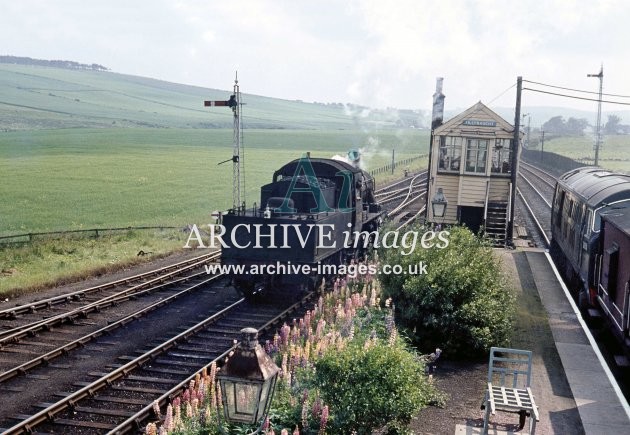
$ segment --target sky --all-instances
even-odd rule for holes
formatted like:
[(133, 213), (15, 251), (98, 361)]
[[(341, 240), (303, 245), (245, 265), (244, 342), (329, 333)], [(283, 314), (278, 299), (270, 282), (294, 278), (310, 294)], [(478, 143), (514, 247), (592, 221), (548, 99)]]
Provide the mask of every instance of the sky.
[[(2, 0), (0, 19), (0, 54), (101, 64), (117, 72), (212, 88), (231, 90), (237, 69), (241, 92), (293, 100), (351, 103), (378, 108), (430, 109), (436, 77), (443, 77), (447, 109), (466, 108), (480, 101), (492, 106), (514, 107), (517, 76), (540, 83), (597, 92), (600, 80), (586, 76), (604, 68), (604, 93), (630, 96), (630, 4), (625, 0), (475, 0), (179, 0), (118, 0), (98, 1), (76, 0)], [(546, 95), (528, 90), (523, 92), (523, 106), (559, 106), (595, 111), (597, 103)], [(630, 110), (630, 106), (605, 104), (603, 110)], [(556, 92), (567, 92), (525, 82), (523, 86)], [(609, 97), (614, 100), (630, 104), (630, 98)], [(568, 93), (592, 98), (598, 95)]]

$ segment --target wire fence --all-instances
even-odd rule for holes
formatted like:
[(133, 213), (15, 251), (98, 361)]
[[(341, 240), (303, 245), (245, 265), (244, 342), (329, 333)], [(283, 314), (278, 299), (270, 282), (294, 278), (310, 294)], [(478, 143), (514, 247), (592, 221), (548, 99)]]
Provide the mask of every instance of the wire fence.
[(75, 235), (82, 237), (92, 237), (96, 238), (109, 233), (138, 230), (155, 230), (180, 229), (183, 227), (169, 226), (139, 226), (137, 227), (100, 228), (45, 232), (34, 232), (26, 233), (4, 236), (0, 236), (0, 244), (19, 243), (29, 243), (37, 239), (48, 239), (57, 238)]
[(388, 173), (393, 173), (396, 168), (401, 166), (405, 166), (410, 164), (415, 161), (428, 157), (428, 155), (423, 154), (416, 156), (400, 160), (372, 170), (368, 171), (370, 175), (374, 176), (379, 174)]
[[(53, 238), (57, 238), (75, 235), (82, 237), (92, 237), (97, 238), (105, 234), (119, 232), (137, 230), (155, 230), (180, 229), (184, 227), (168, 226), (139, 226), (135, 227), (101, 228), (44, 232), (31, 232), (4, 236), (0, 236), (0, 245), (14, 243), (29, 243), (38, 239)], [(369, 171), (372, 176), (385, 173), (393, 173), (397, 167), (406, 166), (428, 156), (424, 154), (403, 159)]]

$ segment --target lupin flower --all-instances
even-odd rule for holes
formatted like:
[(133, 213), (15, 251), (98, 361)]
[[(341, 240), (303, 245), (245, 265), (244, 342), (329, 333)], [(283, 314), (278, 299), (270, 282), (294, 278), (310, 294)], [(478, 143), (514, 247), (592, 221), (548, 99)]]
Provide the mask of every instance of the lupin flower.
[(169, 404), (167, 408), (166, 415), (164, 421), (163, 426), (166, 430), (168, 432), (172, 431), (174, 427), (173, 416), (173, 409), (172, 405)]
[(284, 323), (280, 330), (280, 332), (281, 344), (284, 346), (288, 345), (289, 337), (289, 336), (291, 329), (286, 323)]
[(294, 430), (292, 435), (300, 435), (300, 432), (298, 427), (297, 424)]
[(158, 431), (158, 435), (168, 435), (168, 431), (162, 426), (161, 426)]
[(145, 434), (148, 435), (157, 435), (157, 427), (155, 423), (148, 423), (145, 429)]
[(313, 418), (317, 418), (320, 414), (322, 409), (321, 403), (321, 399), (317, 396), (314, 401), (312, 407), (311, 411)]
[(320, 422), (320, 429), (318, 433), (321, 434), (325, 434), (327, 424), (329, 416), (329, 409), (327, 405), (325, 405), (322, 409), (321, 413)]
[(282, 429), (280, 435), (289, 435), (288, 431), (286, 430), (288, 429)]
[(308, 423), (308, 401), (304, 401), (302, 405), (301, 414), (301, 420), (303, 428), (308, 428), (309, 424)]
[(389, 346), (393, 346), (395, 343), (398, 335), (396, 327), (395, 326), (391, 329), (388, 341)]
[(159, 403), (156, 399), (153, 403), (153, 410), (154, 414), (157, 419), (161, 419), (161, 415), (160, 410)]

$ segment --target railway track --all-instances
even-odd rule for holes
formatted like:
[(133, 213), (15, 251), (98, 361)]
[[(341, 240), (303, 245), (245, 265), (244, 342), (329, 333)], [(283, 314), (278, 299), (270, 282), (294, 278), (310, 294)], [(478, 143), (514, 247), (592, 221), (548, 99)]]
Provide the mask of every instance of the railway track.
[(517, 205), (527, 210), (527, 216), (528, 226), (536, 229), (534, 239), (539, 246), (547, 248), (550, 246), (551, 234), (550, 222), (551, 216), (551, 202), (555, 185), (550, 180), (553, 176), (532, 166), (527, 164), (522, 164), (524, 171), (519, 174), (519, 180), (523, 182), (518, 184), (517, 189), (518, 201)]
[(264, 332), (279, 328), (287, 317), (302, 309), (315, 294), (311, 293), (292, 305), (273, 305), (269, 306), (253, 305), (242, 299), (227, 302), (225, 306), (196, 322), (181, 327), (182, 331), (173, 337), (156, 339), (157, 343), (135, 351), (136, 356), (120, 355), (117, 363), (108, 365), (106, 371), (92, 371), (87, 374), (95, 380), (73, 383), (79, 389), (71, 393), (58, 393), (60, 399), (53, 403), (37, 403), (38, 412), (31, 415), (18, 415), (19, 423), (5, 429), (6, 434), (16, 434), (34, 430), (57, 433), (74, 433), (78, 430), (85, 434), (94, 433), (124, 433), (135, 432), (144, 426), (149, 418), (155, 418), (153, 409), (155, 405), (162, 407), (184, 390), (195, 376), (214, 362), (221, 362), (234, 348), (238, 332), (243, 327), (250, 326)]
[(376, 197), (387, 210), (386, 217), (400, 225), (397, 230), (413, 222), (417, 219), (421, 217), (425, 209), (427, 171), (422, 171), (414, 176), (399, 181), (376, 192)]
[[(305, 299), (286, 307), (288, 298), (275, 306), (254, 307), (242, 299), (217, 276), (209, 276), (202, 266), (218, 259), (219, 253), (211, 253), (135, 276), (0, 310), (0, 433), (48, 432), (59, 433), (119, 433), (134, 432), (152, 415), (153, 403), (164, 404), (181, 393), (195, 374), (213, 362), (219, 361), (232, 350), (238, 331), (246, 325), (265, 331), (304, 305)], [(390, 216), (395, 216), (415, 205), (421, 213), (426, 171), (390, 185), (378, 192), (391, 205)]]
[[(133, 321), (197, 289), (209, 280), (202, 266), (218, 258), (217, 252), (202, 255), (186, 261), (121, 280), (44, 300), (14, 307), (3, 311), (2, 329), (0, 333), (0, 356), (9, 354), (13, 357), (9, 359), (0, 359), (0, 383), (19, 375), (25, 374), (29, 370), (40, 365), (49, 363), (54, 359), (68, 352)], [(139, 300), (140, 304), (132, 303), (120, 306), (126, 302)], [(50, 335), (55, 335), (54, 341), (47, 342)], [(64, 334), (55, 333), (65, 327)], [(112, 313), (112, 308), (116, 308), (116, 313)], [(82, 295), (91, 295), (91, 298)]]

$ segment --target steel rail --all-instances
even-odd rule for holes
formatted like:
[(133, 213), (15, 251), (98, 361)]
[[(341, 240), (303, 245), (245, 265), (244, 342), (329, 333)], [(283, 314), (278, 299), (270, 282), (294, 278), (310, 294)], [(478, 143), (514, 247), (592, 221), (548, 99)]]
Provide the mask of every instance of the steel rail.
[[(126, 420), (110, 431), (107, 435), (119, 435), (143, 429), (143, 422), (153, 415), (153, 403), (150, 403)], [(236, 348), (239, 344), (236, 344), (202, 368), (168, 391), (164, 393), (156, 400), (160, 408), (166, 405), (168, 401), (172, 400), (183, 392), (189, 385), (192, 380), (205, 369), (209, 369), (212, 363), (221, 361), (228, 356), (230, 352)], [(312, 299), (315, 293), (310, 291), (301, 301), (296, 303), (266, 323), (257, 330), (262, 331), (266, 331), (283, 319), (290, 313), (295, 311)]]
[(521, 174), (520, 173), (520, 177), (529, 184), (529, 185), (540, 197), (551, 210), (551, 204), (545, 197), (533, 184), (528, 178)]
[[(4, 382), (16, 376), (24, 374), (28, 371), (43, 364), (47, 364), (56, 357), (63, 355), (76, 348), (84, 346), (85, 344), (135, 320), (181, 297), (203, 285), (213, 281), (224, 275), (216, 275), (204, 280), (174, 294), (136, 311), (100, 329), (59, 347), (43, 355), (42, 355), (0, 374), (0, 383)], [(206, 272), (200, 274), (195, 276), (196, 277)]]
[[(375, 190), (375, 195), (377, 195), (384, 191), (387, 191), (393, 187), (398, 185), (401, 184), (408, 182), (408, 178), (403, 178), (388, 185), (382, 188)], [(414, 176), (420, 176), (425, 175), (429, 172), (426, 170), (422, 171), (421, 171)]]
[[(173, 271), (127, 289), (99, 300), (64, 313), (10, 330), (0, 333), (0, 347), (5, 343), (10, 343), (19, 341), (23, 337), (33, 334), (41, 329), (45, 329), (58, 324), (71, 321), (79, 317), (85, 317), (88, 313), (100, 310), (100, 309), (137, 295), (142, 291), (158, 289), (165, 285), (169, 285), (170, 282), (164, 283), (165, 280), (174, 276), (184, 271), (193, 269), (205, 263), (206, 259), (188, 265), (181, 269)], [(152, 288), (155, 283), (162, 284)]]
[(15, 318), (17, 315), (31, 313), (41, 309), (50, 308), (51, 306), (78, 300), (89, 294), (126, 284), (169, 270), (197, 262), (203, 259), (207, 260), (217, 258), (221, 254), (215, 252), (206, 254), (187, 260), (139, 274), (80, 290), (26, 304), (21, 305), (11, 308), (0, 310), (0, 318)]
[(409, 184), (408, 190), (407, 194), (405, 198), (398, 207), (391, 211), (387, 214), (387, 217), (390, 217), (395, 214), (407, 204), (406, 200), (407, 201), (410, 197), (411, 195), (413, 198), (413, 189), (415, 181), (421, 175), (416, 175), (416, 176), (412, 178)]
[[(530, 164), (523, 162), (523, 165), (524, 163), (523, 169), (529, 172), (533, 175), (539, 179), (548, 186), (552, 188), (553, 189), (555, 189), (555, 184), (549, 181), (539, 174), (538, 175), (537, 171), (544, 174), (546, 178), (547, 177), (556, 181), (558, 177), (555, 177), (547, 172), (540, 169)], [(528, 166), (534, 169), (531, 169), (525, 166)]]
[(410, 218), (404, 222), (398, 227), (397, 226), (396, 231), (398, 231), (410, 224), (418, 218), (426, 209), (426, 203), (417, 213)]
[(30, 417), (7, 429), (3, 435), (17, 434), (26, 432), (31, 433), (35, 427), (47, 421), (54, 419), (54, 416), (67, 409), (75, 406), (77, 402), (85, 398), (92, 397), (101, 389), (108, 386), (113, 382), (124, 377), (137, 368), (173, 347), (177, 345), (180, 341), (184, 340), (202, 330), (219, 319), (244, 302), (246, 298), (241, 298), (232, 304), (200, 322), (183, 332), (148, 351), (104, 376), (45, 408)]
[(522, 198), (523, 202), (535, 223), (539, 231), (545, 240), (545, 242), (548, 248), (550, 245), (550, 241), (546, 233), (535, 214), (529, 205), (527, 201), (522, 193), (518, 187), (517, 189), (517, 193)]

